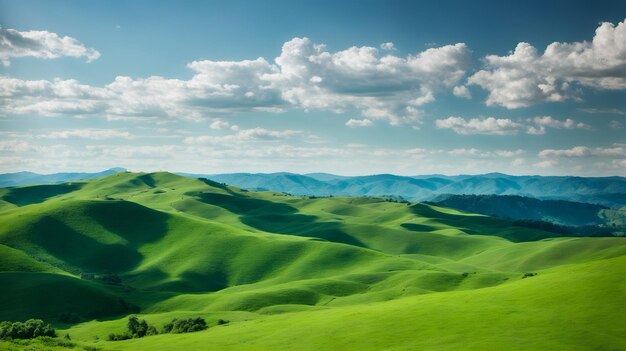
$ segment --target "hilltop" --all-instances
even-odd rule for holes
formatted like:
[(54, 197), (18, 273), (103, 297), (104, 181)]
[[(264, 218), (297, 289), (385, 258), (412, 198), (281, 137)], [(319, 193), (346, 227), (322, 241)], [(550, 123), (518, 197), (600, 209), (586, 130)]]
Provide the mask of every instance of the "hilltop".
[[(0, 320), (45, 319), (71, 335), (76, 344), (108, 350), (242, 349), (360, 349), (568, 349), (580, 345), (618, 349), (626, 346), (622, 331), (625, 286), (619, 277), (626, 271), (626, 238), (575, 237), (517, 225), (511, 221), (415, 202), (398, 202), (376, 197), (335, 197), (313, 198), (268, 191), (249, 191), (206, 179), (196, 179), (164, 172), (144, 173), (119, 172), (101, 178), (64, 183), (0, 189), (0, 280), (6, 288), (1, 291)], [(104, 341), (109, 333), (120, 333), (126, 325), (125, 315), (137, 314), (160, 327), (172, 318), (205, 317), (210, 327), (207, 331), (183, 335), (162, 335), (124, 341)], [(562, 325), (553, 324), (555, 314), (572, 322)], [(227, 326), (216, 326), (219, 319), (230, 320)]]

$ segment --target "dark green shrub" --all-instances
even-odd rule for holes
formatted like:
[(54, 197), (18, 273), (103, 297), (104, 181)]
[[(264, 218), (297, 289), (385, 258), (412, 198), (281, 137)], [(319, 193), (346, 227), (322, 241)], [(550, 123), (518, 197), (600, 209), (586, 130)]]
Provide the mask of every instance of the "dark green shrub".
[(158, 333), (157, 329), (153, 326), (149, 326), (147, 329), (146, 336), (158, 335)]
[(139, 338), (144, 337), (147, 333), (148, 329), (148, 325), (146, 321), (144, 320), (138, 320), (138, 318), (134, 316), (130, 316), (129, 319), (127, 326), (130, 333), (133, 337)]
[(112, 334), (114, 333), (109, 334), (107, 340), (112, 341), (118, 341), (131, 339), (133, 336), (127, 332), (120, 334)]
[(57, 332), (48, 324), (44, 324), (43, 320), (31, 319), (23, 323), (21, 322), (12, 322), (6, 321), (0, 322), (0, 339), (30, 339), (42, 336), (55, 337)]
[(41, 336), (36, 339), (41, 343), (41, 344), (49, 347), (62, 347), (73, 348), (76, 344), (68, 340), (64, 340), (53, 338), (49, 336)]
[(207, 329), (207, 325), (205, 319), (198, 317), (197, 318), (181, 319), (174, 319), (170, 322), (164, 325), (163, 329), (163, 333), (186, 333), (199, 331)]

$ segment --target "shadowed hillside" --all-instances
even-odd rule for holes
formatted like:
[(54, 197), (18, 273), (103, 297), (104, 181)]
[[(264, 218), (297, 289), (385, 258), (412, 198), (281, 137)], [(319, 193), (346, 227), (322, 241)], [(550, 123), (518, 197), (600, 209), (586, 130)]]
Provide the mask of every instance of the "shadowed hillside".
[(553, 222), (557, 224), (571, 226), (599, 225), (605, 223), (600, 215), (601, 211), (606, 210), (605, 206), (561, 200), (540, 200), (526, 197), (511, 195), (444, 195), (431, 201), (436, 204), (441, 206), (455, 208), (463, 211), (513, 219), (526, 219)]

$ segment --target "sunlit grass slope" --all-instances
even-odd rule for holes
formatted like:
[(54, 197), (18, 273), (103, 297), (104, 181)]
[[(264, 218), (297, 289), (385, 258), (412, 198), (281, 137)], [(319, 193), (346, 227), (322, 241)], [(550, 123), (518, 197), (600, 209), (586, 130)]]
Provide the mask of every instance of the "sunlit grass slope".
[[(82, 322), (68, 329), (77, 342), (112, 350), (193, 349), (458, 349), (463, 345), (478, 349), (534, 349), (576, 349), (583, 325), (587, 325), (587, 346), (604, 330), (606, 349), (619, 349), (624, 345), (617, 332), (625, 317), (616, 312), (623, 307), (624, 285), (615, 278), (625, 273), (626, 238), (570, 238), (535, 229), (511, 226), (507, 221), (419, 203), (395, 203), (376, 198), (305, 198), (270, 192), (250, 192), (201, 179), (191, 179), (167, 173), (120, 173), (84, 182), (0, 189), (0, 275), (1, 297), (0, 320), (38, 318), (58, 323), (64, 313), (74, 313)], [(174, 317), (204, 316), (211, 325), (223, 317), (232, 323), (189, 335), (164, 335), (123, 342), (102, 342), (110, 332), (123, 332), (126, 315), (139, 311), (147, 320), (160, 326)], [(112, 277), (122, 281), (112, 283), (96, 277)], [(539, 275), (521, 279), (528, 272)]]
[[(102, 342), (97, 344), (105, 350), (136, 350), (140, 349), (181, 350), (393, 350), (623, 350), (626, 346), (623, 311), (625, 307), (626, 284), (619, 273), (626, 271), (626, 258), (622, 257), (550, 270), (536, 276), (496, 287), (465, 291), (459, 291), (402, 298), (387, 302), (283, 314), (234, 323), (228, 326), (214, 327), (205, 332), (183, 335), (165, 335), (121, 342)], [(155, 318), (153, 323), (159, 323), (159, 318)]]

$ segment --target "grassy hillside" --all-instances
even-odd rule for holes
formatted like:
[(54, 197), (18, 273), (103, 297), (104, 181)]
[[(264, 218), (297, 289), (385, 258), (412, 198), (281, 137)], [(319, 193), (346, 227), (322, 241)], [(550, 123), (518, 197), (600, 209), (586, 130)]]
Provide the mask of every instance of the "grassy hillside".
[[(102, 350), (261, 349), (360, 349), (588, 349), (593, 342), (603, 349), (621, 349), (625, 344), (621, 331), (624, 284), (617, 278), (626, 272), (626, 238), (575, 238), (537, 229), (514, 226), (510, 221), (419, 203), (397, 203), (378, 198), (339, 197), (310, 199), (269, 192), (249, 192), (203, 179), (192, 179), (167, 173), (143, 174), (124, 172), (89, 181), (41, 186), (0, 189), (0, 280), (6, 288), (0, 294), (4, 303), (0, 309), (0, 320), (46, 319), (71, 334), (78, 346), (95, 346)], [(204, 317), (211, 328), (194, 334), (153, 336), (127, 341), (106, 341), (107, 334), (124, 332), (126, 316), (135, 312), (159, 328), (173, 318)], [(42, 345), (35, 341), (22, 343), (0, 342), (0, 347), (19, 349)], [(555, 326), (554, 319), (565, 318), (576, 322)], [(218, 318), (231, 321), (227, 326), (216, 326)], [(75, 317), (68, 325), (67, 312)]]

